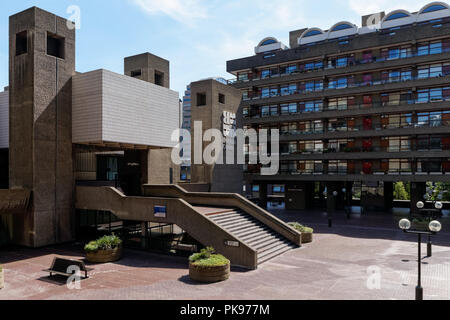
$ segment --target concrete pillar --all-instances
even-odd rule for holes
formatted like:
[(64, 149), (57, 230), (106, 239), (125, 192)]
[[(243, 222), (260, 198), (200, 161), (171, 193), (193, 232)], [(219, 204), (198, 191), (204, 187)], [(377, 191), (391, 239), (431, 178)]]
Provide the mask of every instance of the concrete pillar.
[(148, 236), (149, 236), (148, 231), (148, 222), (141, 222), (141, 245), (142, 249), (148, 249), (149, 245), (149, 241)]
[(75, 28), (68, 28), (68, 21), (36, 7), (33, 7), (10, 17), (9, 32), (10, 153), (9, 188), (22, 188), (32, 190), (32, 202), (28, 213), (14, 217), (14, 242), (21, 245), (38, 247), (74, 240), (73, 223), (74, 219), (73, 200), (74, 188), (72, 146), (72, 88), (71, 79), (75, 72)]
[(419, 209), (418, 209), (416, 204), (420, 201), (424, 201), (424, 196), (426, 192), (426, 183), (424, 182), (412, 182), (411, 185), (411, 201), (410, 205), (411, 213), (413, 214), (417, 214), (419, 213)]
[(392, 182), (384, 182), (384, 207), (385, 211), (390, 212), (393, 207), (393, 199), (394, 201), (393, 192), (394, 188), (393, 187), (394, 183)]
[(328, 182), (326, 183), (327, 191), (327, 202), (326, 200), (327, 206), (327, 212), (335, 212), (337, 208), (338, 197), (335, 197), (333, 194), (334, 190), (341, 193), (339, 189), (339, 183), (335, 182)]
[(266, 210), (267, 206), (267, 200), (268, 202), (267, 194), (267, 190), (268, 186), (267, 183), (260, 183), (259, 198), (259, 206)]

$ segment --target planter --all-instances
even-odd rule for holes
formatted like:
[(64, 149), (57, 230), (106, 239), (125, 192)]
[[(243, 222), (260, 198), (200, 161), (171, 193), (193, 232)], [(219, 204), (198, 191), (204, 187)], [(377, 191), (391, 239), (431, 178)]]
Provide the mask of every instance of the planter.
[(307, 243), (311, 243), (313, 240), (313, 233), (309, 232), (308, 233), (306, 232), (302, 232), (301, 235), (301, 240), (302, 244)]
[(114, 249), (104, 250), (99, 250), (95, 252), (88, 252), (86, 253), (86, 257), (87, 261), (94, 263), (104, 263), (113, 262), (118, 260), (121, 259), (122, 255), (122, 248), (121, 246)]
[(4, 288), (4, 272), (2, 269), (0, 272), (0, 289)]
[(230, 273), (230, 264), (222, 266), (210, 267), (196, 266), (191, 263), (189, 265), (189, 275), (191, 279), (200, 282), (207, 283), (211, 283), (223, 281), (229, 279)]

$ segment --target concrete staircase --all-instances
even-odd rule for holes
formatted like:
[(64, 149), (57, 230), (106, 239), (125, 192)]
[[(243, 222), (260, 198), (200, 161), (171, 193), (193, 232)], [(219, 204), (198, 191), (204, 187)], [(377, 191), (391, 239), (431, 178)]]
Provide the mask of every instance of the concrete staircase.
[(206, 215), (218, 225), (238, 238), (247, 245), (257, 251), (257, 257), (258, 265), (263, 263), (290, 250), (298, 247), (293, 243), (254, 218), (250, 215), (242, 211), (235, 209), (230, 209), (225, 211), (223, 210), (217, 213), (208, 214)]

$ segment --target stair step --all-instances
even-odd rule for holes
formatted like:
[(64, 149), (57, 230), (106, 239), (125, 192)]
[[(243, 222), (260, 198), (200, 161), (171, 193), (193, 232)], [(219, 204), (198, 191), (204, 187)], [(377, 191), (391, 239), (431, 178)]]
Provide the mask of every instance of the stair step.
[(244, 217), (237, 217), (232, 219), (224, 221), (225, 222), (219, 221), (214, 221), (217, 223), (221, 226), (225, 227), (226, 226), (232, 225), (244, 222), (247, 222), (252, 221)]
[(263, 242), (261, 242), (258, 244), (251, 245), (251, 247), (255, 249), (259, 252), (262, 252), (267, 250), (278, 244), (280, 244), (284, 243), (284, 239), (283, 239), (277, 238), (279, 239), (270, 239)]
[(251, 246), (257, 245), (262, 242), (268, 241), (269, 240), (282, 239), (281, 237), (276, 234), (260, 234), (258, 235), (253, 237), (249, 237), (245, 239), (242, 240), (244, 240)]
[(289, 246), (290, 246), (290, 244), (285, 242), (283, 242), (279, 244), (278, 245), (273, 247), (258, 254), (259, 259), (260, 258), (264, 258), (266, 256), (271, 254), (272, 253), (277, 252), (284, 249), (285, 248)]
[(269, 230), (263, 225), (259, 226), (256, 226), (234, 232), (232, 233), (240, 237), (243, 236), (243, 237), (250, 234), (254, 233), (263, 232)]
[(233, 233), (235, 232), (239, 232), (240, 230), (247, 229), (254, 227), (262, 227), (262, 226), (253, 222), (247, 222), (249, 221), (242, 223), (238, 223), (224, 227), (224, 228)]
[(293, 249), (294, 249), (294, 246), (292, 245), (287, 245), (282, 249), (270, 253), (266, 253), (266, 252), (260, 256), (259, 254), (258, 257), (258, 265), (259, 265), (272, 259), (284, 253)]
[(213, 215), (207, 216), (214, 221), (218, 222), (219, 221), (225, 220), (236, 217), (243, 217), (243, 215), (233, 212), (229, 212), (227, 213), (215, 215)]
[(241, 238), (244, 241), (249, 241), (261, 239), (263, 237), (269, 237), (278, 235), (271, 230), (267, 229), (268, 230), (254, 232), (250, 233), (247, 235), (241, 235), (240, 239)]

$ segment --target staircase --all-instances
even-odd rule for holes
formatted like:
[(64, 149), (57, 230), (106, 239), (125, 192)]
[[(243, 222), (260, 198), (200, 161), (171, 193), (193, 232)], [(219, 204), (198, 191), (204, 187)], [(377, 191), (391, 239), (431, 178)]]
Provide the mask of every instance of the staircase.
[(271, 229), (248, 214), (242, 211), (233, 209), (223, 210), (216, 213), (205, 214), (218, 225), (238, 238), (246, 244), (257, 251), (257, 257), (258, 265), (267, 261), (292, 249), (297, 248), (297, 246), (290, 241)]

